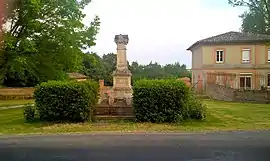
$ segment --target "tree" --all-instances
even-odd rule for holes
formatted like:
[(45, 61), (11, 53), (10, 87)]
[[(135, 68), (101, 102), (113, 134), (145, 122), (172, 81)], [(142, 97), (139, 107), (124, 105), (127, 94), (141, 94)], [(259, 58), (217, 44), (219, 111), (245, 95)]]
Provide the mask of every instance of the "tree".
[(248, 11), (247, 11), (240, 16), (242, 19), (242, 31), (245, 32), (249, 32), (263, 34), (270, 34), (270, 1), (268, 0), (229, 0), (229, 4), (233, 5), (234, 6), (238, 6), (247, 7), (248, 9)]
[(83, 55), (81, 50), (95, 45), (95, 37), (98, 32), (100, 22), (97, 16), (90, 25), (85, 25), (81, 22), (85, 16), (82, 10), (89, 4), (91, 0), (84, 0), (80, 1), (72, 0), (63, 0), (59, 1), (53, 0), (9, 0), (4, 6), (11, 11), (2, 18), (4, 24), (2, 26), (5, 38), (1, 50), (3, 60), (0, 65), (0, 69), (5, 69), (2, 75), (4, 76), (4, 84), (10, 86), (31, 86), (44, 81), (56, 79), (64, 79), (66, 75), (66, 72), (72, 72), (79, 71), (82, 67), (82, 61)]
[(104, 64), (101, 58), (95, 53), (87, 53), (83, 55), (83, 67), (80, 72), (92, 79), (96, 81), (106, 78), (106, 74), (107, 74)]
[(113, 53), (107, 53), (109, 54), (104, 54), (102, 57), (102, 58), (106, 72), (104, 79), (105, 80), (105, 84), (108, 85), (112, 85), (113, 83), (113, 79), (112, 74), (115, 69), (116, 69), (117, 59), (117, 55)]

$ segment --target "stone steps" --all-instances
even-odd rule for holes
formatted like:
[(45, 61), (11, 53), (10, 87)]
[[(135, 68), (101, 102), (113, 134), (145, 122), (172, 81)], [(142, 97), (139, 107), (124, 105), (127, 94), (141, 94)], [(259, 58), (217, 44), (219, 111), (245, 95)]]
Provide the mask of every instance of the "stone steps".
[(133, 115), (133, 111), (132, 106), (125, 106), (121, 105), (119, 106), (117, 105), (113, 106), (107, 105), (99, 105), (96, 107), (95, 114), (97, 116), (131, 116)]
[(127, 116), (119, 116), (105, 115), (99, 115), (95, 117), (97, 118), (95, 119), (100, 120), (131, 120), (135, 119), (135, 117), (131, 115)]

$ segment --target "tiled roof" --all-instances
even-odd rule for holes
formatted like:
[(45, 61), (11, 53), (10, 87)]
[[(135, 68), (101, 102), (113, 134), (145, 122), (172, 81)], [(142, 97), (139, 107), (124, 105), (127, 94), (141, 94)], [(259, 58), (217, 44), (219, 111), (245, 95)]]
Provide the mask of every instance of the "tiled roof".
[(255, 42), (253, 43), (259, 42), (263, 42), (270, 41), (270, 35), (257, 34), (251, 33), (245, 33), (230, 31), (232, 32), (229, 32), (214, 36), (198, 41), (188, 48), (187, 50), (191, 50), (193, 48), (198, 45), (202, 45), (207, 44), (205, 45), (220, 44), (225, 44), (242, 43), (250, 43)]
[(67, 73), (69, 77), (69, 78), (74, 79), (85, 79), (88, 77), (82, 74), (73, 72), (74, 73)]

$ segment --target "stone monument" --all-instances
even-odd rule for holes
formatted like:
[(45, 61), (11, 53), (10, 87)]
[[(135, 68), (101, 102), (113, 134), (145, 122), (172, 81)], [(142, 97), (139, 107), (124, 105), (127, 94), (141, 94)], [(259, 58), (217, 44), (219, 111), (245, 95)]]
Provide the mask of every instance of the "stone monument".
[(100, 98), (99, 103), (95, 111), (95, 115), (100, 119), (109, 119), (117, 117), (117, 118), (132, 119), (134, 118), (132, 104), (132, 94), (133, 92), (131, 84), (131, 77), (132, 75), (128, 67), (126, 55), (126, 47), (129, 41), (128, 35), (123, 35), (119, 34), (121, 35), (116, 35), (114, 40), (117, 46), (117, 59), (116, 70), (112, 73), (113, 77), (113, 86), (114, 87), (110, 88), (104, 86), (104, 82), (102, 79), (100, 82)]
[(126, 47), (129, 41), (129, 39), (128, 35), (123, 35), (119, 34), (121, 35), (116, 35), (114, 40), (117, 46), (117, 62), (116, 69), (113, 73), (113, 83), (114, 99), (119, 100), (125, 100), (127, 104), (130, 104), (129, 100), (131, 99), (132, 95), (131, 77), (132, 75), (129, 69), (128, 68), (126, 53)]

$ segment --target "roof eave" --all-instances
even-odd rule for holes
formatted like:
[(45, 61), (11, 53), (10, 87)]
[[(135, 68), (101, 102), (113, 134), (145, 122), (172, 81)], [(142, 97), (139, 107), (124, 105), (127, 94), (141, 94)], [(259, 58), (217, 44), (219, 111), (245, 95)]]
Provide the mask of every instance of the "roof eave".
[(197, 42), (195, 43), (188, 48), (186, 50), (190, 51), (198, 45), (200, 45), (200, 42)]
[(225, 42), (227, 41), (221, 42), (197, 42), (192, 45), (188, 48), (186, 50), (190, 51), (197, 46), (202, 45), (222, 45), (233, 44), (248, 43), (253, 43), (255, 44), (260, 43), (258, 44), (270, 42), (270, 40), (243, 40), (241, 41), (237, 41)]

